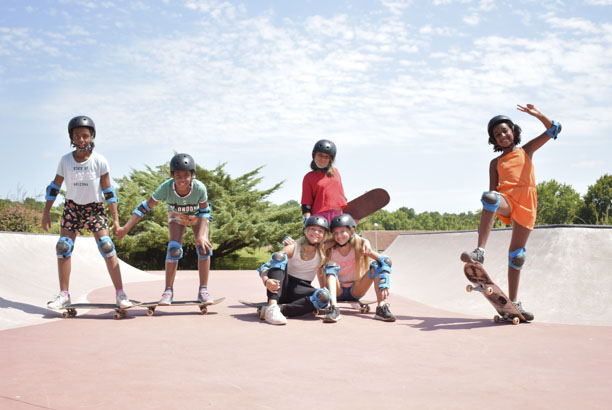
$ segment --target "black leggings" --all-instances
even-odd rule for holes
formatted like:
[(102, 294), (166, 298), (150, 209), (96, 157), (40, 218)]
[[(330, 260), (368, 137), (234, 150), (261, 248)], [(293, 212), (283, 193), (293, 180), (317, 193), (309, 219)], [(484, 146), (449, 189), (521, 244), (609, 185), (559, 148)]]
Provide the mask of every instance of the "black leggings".
[(294, 277), (282, 270), (277, 268), (271, 268), (267, 274), (269, 278), (279, 280), (280, 286), (277, 293), (273, 293), (268, 290), (267, 293), (268, 299), (276, 300), (281, 307), (281, 311), (284, 316), (291, 317), (300, 316), (312, 312), (316, 310), (310, 299), (316, 289), (312, 286), (310, 282), (300, 279)]

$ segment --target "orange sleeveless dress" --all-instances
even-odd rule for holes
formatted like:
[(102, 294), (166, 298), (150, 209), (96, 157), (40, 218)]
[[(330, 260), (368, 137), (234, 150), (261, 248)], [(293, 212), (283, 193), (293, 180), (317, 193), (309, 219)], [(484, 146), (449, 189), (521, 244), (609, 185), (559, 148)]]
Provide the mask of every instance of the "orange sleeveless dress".
[(499, 158), (497, 162), (498, 182), (497, 191), (506, 198), (510, 205), (511, 209), (511, 216), (507, 217), (497, 214), (500, 220), (510, 226), (512, 219), (516, 223), (533, 231), (537, 214), (537, 191), (533, 164), (531, 160), (524, 150), (521, 148), (517, 150)]

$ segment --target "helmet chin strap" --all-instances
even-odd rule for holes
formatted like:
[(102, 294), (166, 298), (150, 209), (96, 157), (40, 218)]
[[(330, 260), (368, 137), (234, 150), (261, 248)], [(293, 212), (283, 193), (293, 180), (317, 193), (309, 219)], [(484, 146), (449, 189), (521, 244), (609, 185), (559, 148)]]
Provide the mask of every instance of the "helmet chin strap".
[(319, 165), (316, 160), (313, 160), (314, 163), (318, 170), (325, 171), (329, 170), (329, 169), (331, 165), (331, 161), (327, 166), (323, 167), (319, 166)]
[(93, 138), (92, 139), (88, 145), (84, 148), (80, 148), (71, 140), (71, 145), (75, 147), (77, 152), (85, 152), (89, 151), (89, 152), (93, 151), (94, 147), (94, 143)]
[(307, 245), (314, 247), (316, 247), (316, 244), (313, 243), (309, 241), (309, 240), (305, 235), (304, 237), (307, 243)]
[(84, 148), (78, 148), (77, 146), (77, 151), (80, 152), (84, 152), (91, 151), (89, 152), (93, 151), (93, 147), (91, 143), (89, 145)]

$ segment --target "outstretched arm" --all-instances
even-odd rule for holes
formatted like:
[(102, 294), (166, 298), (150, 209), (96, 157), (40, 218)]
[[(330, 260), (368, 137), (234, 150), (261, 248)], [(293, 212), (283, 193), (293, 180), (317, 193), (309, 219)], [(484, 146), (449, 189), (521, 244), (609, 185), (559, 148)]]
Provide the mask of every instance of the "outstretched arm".
[[(517, 105), (517, 110), (524, 112), (540, 120), (543, 124), (547, 130), (553, 126), (553, 122), (547, 117), (543, 114), (532, 104), (528, 104), (525, 106)], [(531, 159), (533, 153), (541, 147), (552, 138), (545, 132), (539, 136), (531, 140), (522, 147)]]
[[(117, 228), (115, 232), (114, 231), (117, 240), (121, 240), (144, 216), (144, 214), (154, 207), (158, 202), (151, 196), (147, 201), (143, 201), (144, 203), (139, 204), (134, 211), (125, 225)], [(146, 203), (146, 207), (144, 206)]]

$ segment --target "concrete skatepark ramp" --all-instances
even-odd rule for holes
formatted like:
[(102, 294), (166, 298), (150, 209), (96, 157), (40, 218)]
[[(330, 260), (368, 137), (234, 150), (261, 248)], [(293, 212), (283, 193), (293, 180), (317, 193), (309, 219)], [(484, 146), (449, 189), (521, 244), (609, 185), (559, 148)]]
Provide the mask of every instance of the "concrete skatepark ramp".
[[(597, 325), (612, 325), (612, 227), (568, 226), (539, 226), (531, 233), (527, 246), (527, 259), (522, 271), (519, 292), (519, 298), (527, 310), (534, 312), (536, 321), (555, 323)], [(436, 308), (478, 316), (493, 317), (495, 311), (481, 295), (466, 293), (465, 288), (468, 282), (463, 273), (463, 262), (458, 258), (462, 251), (474, 249), (477, 243), (477, 232), (473, 231), (406, 234), (398, 236), (385, 253), (392, 257), (394, 273), (391, 279), (392, 292)], [(511, 234), (511, 229), (492, 230), (487, 246), (484, 266), (494, 281), (507, 293), (507, 257)]]
[[(46, 408), (51, 409), (112, 408), (119, 404), (133, 408), (310, 409), (323, 401), (327, 407), (361, 409), (451, 408), (458, 409), (575, 408), (610, 409), (609, 374), (612, 363), (612, 326), (560, 325), (541, 321), (551, 304), (542, 303), (542, 284), (529, 281), (544, 269), (534, 260), (550, 257), (549, 264), (557, 263), (557, 251), (566, 251), (573, 236), (579, 253), (595, 260), (596, 252), (588, 254), (598, 241), (609, 248), (609, 236), (572, 229), (534, 233), (528, 251), (530, 256), (520, 293), (523, 300), (536, 314), (536, 322), (516, 326), (492, 323), (493, 310), (481, 295), (466, 294), (459, 252), (474, 245), (475, 232), (400, 237), (389, 252), (394, 259), (390, 304), (397, 321), (390, 324), (373, 319), (374, 315), (341, 308), (342, 320), (335, 324), (322, 323), (322, 315), (291, 318), (286, 326), (272, 326), (260, 320), (253, 309), (239, 304), (238, 299), (259, 301), (266, 295), (256, 271), (212, 271), (208, 287), (214, 296), (227, 299), (202, 316), (197, 309), (176, 307), (146, 317), (146, 309), (131, 309), (127, 318), (114, 321), (111, 312), (93, 310), (63, 321), (57, 312), (44, 309), (45, 301), (58, 290), (54, 247), (58, 235), (0, 234), (3, 274), (0, 315), (6, 327), (0, 331), (0, 358), (4, 376), (0, 381), (0, 409)], [(71, 287), (73, 297), (99, 302), (113, 298), (113, 288), (92, 238), (78, 238)], [(149, 274), (121, 265), (129, 296), (139, 300), (155, 300), (164, 288), (163, 275)], [(488, 248), (486, 264), (495, 276), (503, 276), (508, 232), (495, 232)], [(179, 271), (174, 287), (176, 298), (194, 297), (198, 286), (197, 271)], [(572, 297), (563, 293), (578, 292), (576, 298), (584, 298), (571, 273), (561, 271), (551, 292), (555, 298)], [(439, 309), (412, 299), (448, 304), (449, 309)], [(473, 303), (474, 314), (455, 313), (468, 310)], [(610, 287), (597, 278), (599, 288)], [(602, 266), (610, 261), (604, 252)], [(580, 281), (589, 276), (580, 271)], [(553, 321), (561, 316), (553, 311)]]
[[(0, 330), (29, 324), (42, 323), (50, 311), (44, 306), (59, 290), (55, 244), (60, 236), (48, 234), (32, 234), (0, 232), (0, 248), (2, 253), (0, 259), (0, 270), (2, 277), (0, 284)], [(112, 285), (105, 263), (98, 250), (95, 240), (92, 236), (80, 236), (76, 238), (72, 261), (70, 288), (72, 303), (87, 302), (86, 295), (95, 289)], [(124, 284), (159, 279), (159, 277), (142, 271), (120, 261), (122, 276)], [(114, 293), (109, 292), (108, 303), (114, 303)], [(125, 292), (130, 296), (128, 285)]]

